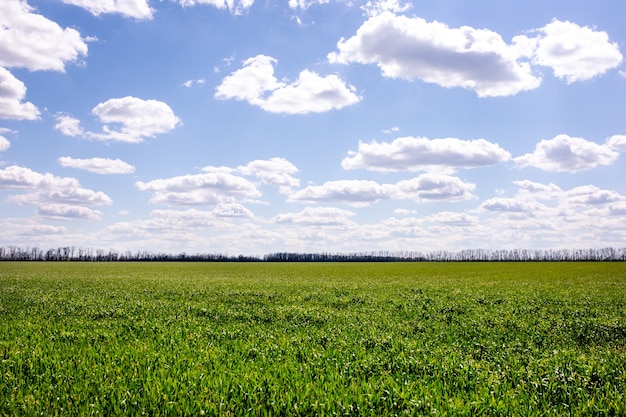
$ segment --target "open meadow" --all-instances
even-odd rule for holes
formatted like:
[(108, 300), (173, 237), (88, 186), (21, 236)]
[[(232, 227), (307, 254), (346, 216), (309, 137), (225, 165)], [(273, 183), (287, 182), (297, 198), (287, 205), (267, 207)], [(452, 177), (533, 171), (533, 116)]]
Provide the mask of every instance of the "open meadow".
[(0, 267), (0, 415), (257, 415), (500, 415), (504, 416), (589, 415), (626, 415), (626, 263), (155, 263), (1, 262)]

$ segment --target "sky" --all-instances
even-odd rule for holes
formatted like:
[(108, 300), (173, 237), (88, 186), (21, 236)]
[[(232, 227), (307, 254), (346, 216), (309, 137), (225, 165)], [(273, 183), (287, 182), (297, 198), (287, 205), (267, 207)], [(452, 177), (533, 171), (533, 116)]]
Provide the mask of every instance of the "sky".
[(0, 13), (0, 246), (51, 248), (71, 246), (131, 251), (260, 255), (276, 252), (456, 251), (466, 249), (570, 249), (626, 246), (626, 31), (626, 0), (511, 1), (487, 0), (131, 0), (1, 0)]

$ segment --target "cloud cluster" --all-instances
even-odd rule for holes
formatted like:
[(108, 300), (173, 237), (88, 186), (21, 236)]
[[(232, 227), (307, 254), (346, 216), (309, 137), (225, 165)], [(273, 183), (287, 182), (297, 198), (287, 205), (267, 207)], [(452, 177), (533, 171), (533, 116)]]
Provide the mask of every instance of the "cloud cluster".
[(159, 134), (166, 133), (176, 128), (181, 122), (170, 107), (166, 103), (156, 100), (146, 100), (130, 96), (110, 99), (94, 107), (91, 112), (103, 125), (101, 132), (85, 131), (81, 125), (81, 121), (67, 114), (58, 114), (55, 128), (65, 135), (75, 137), (84, 137), (90, 139), (104, 141), (117, 141), (133, 143), (143, 142), (144, 138), (151, 138)]
[(22, 205), (38, 206), (38, 214), (43, 217), (66, 219), (77, 218), (92, 220), (101, 220), (101, 212), (89, 207), (112, 204), (112, 200), (104, 193), (83, 188), (76, 179), (68, 177), (58, 177), (48, 173), (43, 174), (18, 166), (10, 166), (0, 170), (0, 190), (25, 190), (26, 194), (14, 194), (9, 197), (8, 201)]
[(258, 55), (244, 61), (243, 67), (235, 71), (223, 79), (221, 84), (216, 87), (215, 98), (224, 100), (228, 99), (243, 100), (266, 111), (273, 113), (296, 114), (317, 113), (345, 107), (359, 102), (361, 98), (354, 92), (354, 88), (345, 84), (337, 75), (330, 75), (323, 77), (310, 70), (303, 70), (296, 81), (289, 83), (277, 79), (274, 74), (274, 65), (278, 62), (274, 58), (263, 55)]
[(541, 29), (537, 29), (538, 36), (530, 37), (523, 35), (514, 37), (511, 43), (506, 43), (499, 34), (487, 29), (477, 29), (467, 26), (452, 28), (441, 22), (429, 22), (421, 18), (401, 16), (387, 11), (374, 15), (361, 25), (352, 37), (340, 40), (337, 44), (338, 51), (327, 55), (331, 63), (347, 64), (351, 63), (376, 64), (385, 77), (424, 81), (448, 88), (459, 87), (474, 90), (479, 97), (515, 95), (520, 92), (537, 88), (541, 82), (541, 77), (532, 65), (550, 67), (557, 77), (565, 79), (568, 83), (590, 79), (618, 66), (623, 58), (616, 44), (610, 42), (607, 34), (587, 27), (581, 27), (573, 23), (555, 20)]
[(32, 103), (25, 101), (26, 87), (23, 82), (14, 77), (6, 68), (25, 68), (31, 71), (37, 71), (48, 70), (64, 72), (66, 63), (78, 62), (80, 58), (87, 55), (87, 45), (81, 37), (79, 32), (71, 28), (62, 28), (56, 23), (39, 14), (35, 13), (33, 8), (24, 0), (8, 0), (0, 2), (0, 25), (2, 29), (0, 33), (0, 119), (29, 120), (39, 119), (40, 112), (36, 106)]

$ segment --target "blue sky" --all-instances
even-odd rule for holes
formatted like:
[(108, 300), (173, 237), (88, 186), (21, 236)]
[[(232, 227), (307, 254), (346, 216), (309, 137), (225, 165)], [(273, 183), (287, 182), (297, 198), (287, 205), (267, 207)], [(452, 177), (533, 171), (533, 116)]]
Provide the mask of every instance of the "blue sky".
[(135, 251), (243, 254), (258, 255), (278, 251), (309, 252), (412, 251), (532, 248), (577, 248), (624, 247), (626, 240), (626, 87), (625, 0), (504, 2), (491, 0), (370, 1), (70, 0), (3, 0), (0, 11), (0, 246), (56, 247), (69, 246)]

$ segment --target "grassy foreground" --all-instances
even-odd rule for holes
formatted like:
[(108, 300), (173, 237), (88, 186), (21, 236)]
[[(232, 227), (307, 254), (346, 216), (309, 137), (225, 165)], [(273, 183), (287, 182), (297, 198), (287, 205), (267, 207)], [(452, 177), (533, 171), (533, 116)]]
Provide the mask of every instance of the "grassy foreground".
[(626, 265), (622, 263), (383, 263), (377, 264), (155, 263), (0, 263), (0, 415), (296, 415), (626, 415)]

